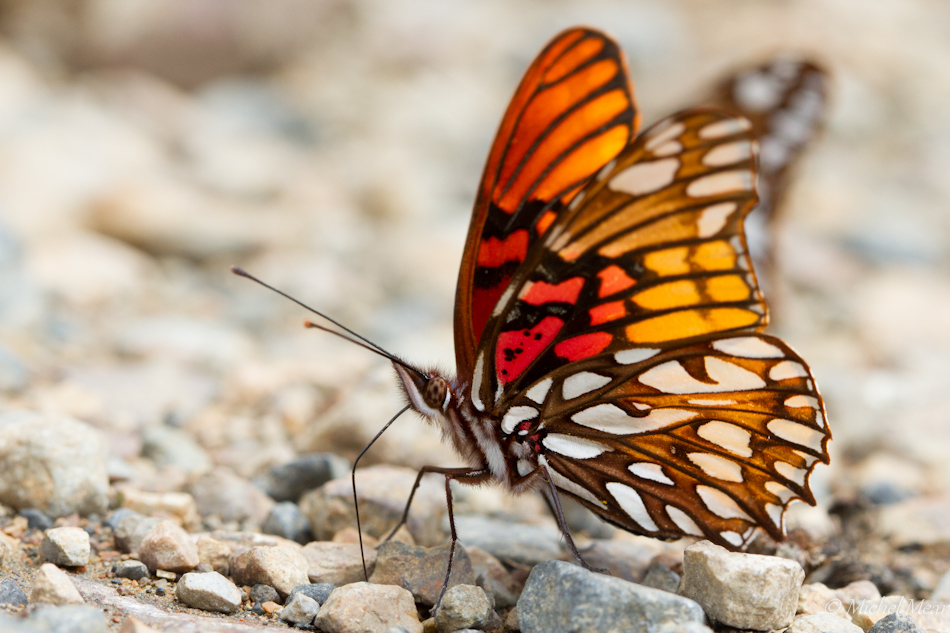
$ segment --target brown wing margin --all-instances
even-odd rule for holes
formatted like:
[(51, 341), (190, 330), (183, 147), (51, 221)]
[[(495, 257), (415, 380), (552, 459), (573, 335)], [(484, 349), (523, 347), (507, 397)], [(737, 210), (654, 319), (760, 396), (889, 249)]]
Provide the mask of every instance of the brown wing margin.
[(472, 374), (476, 346), (485, 324), (500, 295), (533, 244), (585, 181), (615, 157), (634, 137), (639, 120), (623, 54), (611, 38), (593, 29), (575, 28), (560, 33), (541, 52), (526, 73), (514, 95), (494, 140), (482, 177), (463, 256), (457, 288), (455, 319), (455, 343), (459, 377), (466, 381)]

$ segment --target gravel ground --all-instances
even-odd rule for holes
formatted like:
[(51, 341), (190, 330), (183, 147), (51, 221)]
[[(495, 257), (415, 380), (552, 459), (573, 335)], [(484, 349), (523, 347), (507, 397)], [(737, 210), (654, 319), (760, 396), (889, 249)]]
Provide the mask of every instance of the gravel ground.
[[(273, 0), (267, 3), (215, 0), (126, 3), (5, 0), (0, 6), (0, 464), (0, 630), (141, 630), (238, 631), (314, 622), (327, 631), (344, 630), (355, 604), (374, 617), (375, 629), (436, 630), (549, 630), (541, 603), (557, 585), (640, 602), (642, 613), (674, 618), (683, 631), (709, 626), (754, 629), (723, 595), (696, 597), (710, 623), (684, 603), (605, 584), (541, 561), (569, 557), (540, 498), (512, 498), (493, 488), (457, 489), (456, 508), (470, 564), (453, 593), (453, 616), (427, 620), (446, 532), (440, 482), (425, 486), (407, 530), (369, 556), (371, 579), (410, 569), (412, 581), (364, 584), (346, 479), (355, 455), (401, 405), (391, 368), (363, 350), (302, 326), (303, 310), (227, 272), (238, 264), (420, 365), (451, 362), (454, 285), (475, 189), (497, 123), (524, 68), (549, 37), (580, 22), (612, 32), (626, 51), (646, 124), (698, 99), (723, 73), (786, 49), (820, 59), (832, 76), (827, 130), (802, 164), (778, 223), (771, 327), (810, 362), (829, 409), (832, 462), (812, 476), (818, 508), (793, 507), (789, 544), (756, 548), (794, 560), (805, 572), (793, 631), (824, 630), (831, 601), (950, 603), (950, 178), (950, 7), (934, 0), (748, 2), (723, 0), (478, 3)], [(393, 525), (418, 465), (459, 463), (433, 430), (406, 415), (363, 458), (364, 527), (373, 542)], [(569, 520), (615, 576), (670, 590), (683, 574), (719, 574), (714, 552), (699, 552), (684, 566), (684, 544), (629, 538), (572, 509)], [(887, 627), (883, 609), (835, 618), (834, 627)], [(948, 612), (914, 615), (921, 630), (950, 631)], [(753, 558), (740, 563), (795, 585), (795, 576)], [(788, 627), (778, 606), (773, 619), (754, 626)], [(65, 577), (88, 607), (75, 604)]]

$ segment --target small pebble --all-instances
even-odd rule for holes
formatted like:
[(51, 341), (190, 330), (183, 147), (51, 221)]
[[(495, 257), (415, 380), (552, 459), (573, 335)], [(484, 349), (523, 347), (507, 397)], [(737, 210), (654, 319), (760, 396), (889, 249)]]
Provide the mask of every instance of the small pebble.
[(113, 517), (118, 519), (114, 532), (114, 540), (116, 548), (120, 551), (126, 553), (137, 553), (146, 535), (160, 523), (161, 519), (146, 516), (125, 508), (116, 511)]
[(156, 569), (154, 573), (155, 577), (159, 579), (163, 579), (174, 582), (178, 577), (175, 572), (169, 571), (162, 569)]
[(25, 508), (19, 511), (19, 515), (27, 519), (29, 529), (35, 529), (43, 531), (50, 529), (53, 525), (53, 521), (48, 515), (41, 511), (33, 508)]
[(281, 609), (281, 605), (277, 602), (273, 601), (266, 601), (260, 604), (260, 606), (265, 613), (270, 614), (275, 612)]
[(794, 618), (798, 604), (798, 592), (804, 578), (804, 571), (798, 563), (778, 557), (730, 552), (722, 547), (706, 541), (700, 541), (685, 549), (683, 577), (680, 594), (697, 601), (712, 620), (737, 628), (768, 631), (789, 626)]
[(924, 631), (911, 616), (900, 613), (892, 613), (879, 620), (867, 630), (867, 633), (924, 633)]
[(176, 597), (182, 602), (189, 606), (204, 610), (225, 613), (232, 613), (238, 610), (242, 603), (243, 593), (231, 581), (216, 572), (200, 573), (192, 572), (184, 574), (178, 582), (176, 588)]
[(702, 625), (706, 617), (698, 604), (687, 598), (590, 571), (564, 561), (547, 561), (536, 566), (532, 569), (517, 605), (519, 626), (522, 633), (567, 633), (577, 631), (615, 631), (660, 630), (661, 623), (682, 630), (690, 624)]
[[(399, 542), (389, 542), (380, 546), (377, 550), (376, 566), (370, 578), (370, 583), (402, 586), (411, 592), (416, 602), (428, 606), (434, 605), (441, 592), (446, 580), (446, 574), (450, 545), (431, 548), (409, 546)], [(462, 545), (456, 544), (449, 587), (457, 585), (475, 585), (475, 577), (470, 558)]]
[(221, 521), (242, 524), (246, 522), (259, 526), (263, 523), (274, 503), (267, 495), (249, 481), (239, 476), (228, 468), (219, 467), (199, 476), (191, 485), (190, 492), (194, 498), (200, 515), (205, 518), (213, 517)]
[[(338, 587), (348, 584), (365, 580), (362, 560), (359, 546), (353, 544), (337, 543), (326, 541), (314, 541), (304, 546), (302, 553), (308, 562), (308, 573), (309, 581), (315, 583), (331, 584)], [(367, 548), (364, 552), (367, 572), (372, 575), (374, 571), (377, 557), (377, 550)]]
[(291, 596), (287, 601), (280, 613), (280, 619), (293, 625), (299, 627), (311, 626), (320, 608), (320, 604), (312, 598), (302, 593), (298, 593)]
[(59, 527), (46, 530), (41, 545), (42, 554), (45, 560), (58, 566), (71, 567), (77, 567), (89, 564), (90, 544), (89, 534), (83, 529), (76, 527)]
[(147, 566), (140, 561), (136, 560), (121, 560), (113, 564), (112, 571), (118, 578), (125, 578), (133, 580), (138, 580), (143, 578), (147, 578), (149, 574)]
[(143, 515), (172, 517), (179, 524), (189, 528), (196, 527), (200, 520), (195, 499), (190, 494), (182, 492), (155, 492), (145, 491), (129, 486), (121, 486), (122, 505)]
[(314, 622), (315, 626), (325, 633), (348, 633), (354, 631), (383, 631), (394, 626), (402, 626), (410, 633), (422, 633), (423, 629), (412, 594), (404, 588), (390, 585), (380, 585), (363, 582), (357, 582), (333, 590), (326, 603), (322, 605)]
[(301, 456), (292, 461), (274, 468), (253, 480), (254, 484), (276, 501), (296, 503), (305, 492), (318, 488), (330, 480), (347, 477), (351, 465), (343, 458), (331, 453), (315, 453)]
[(11, 607), (16, 607), (25, 606), (29, 603), (26, 595), (23, 591), (12, 578), (4, 578), (0, 580), (0, 607), (6, 606)]
[(816, 613), (808, 615), (803, 615), (796, 618), (788, 628), (785, 633), (863, 633), (862, 629), (851, 622), (847, 619), (831, 613)]
[(275, 504), (270, 510), (261, 528), (262, 532), (279, 536), (303, 544), (310, 542), (312, 538), (308, 520), (295, 503), (288, 501)]
[(292, 590), (288, 599), (299, 593), (309, 597), (321, 604), (325, 603), (329, 596), (335, 588), (333, 585), (324, 583), (309, 584), (299, 585)]
[(491, 619), (494, 614), (491, 602), (484, 590), (479, 587), (470, 585), (456, 585), (447, 590), (435, 616), (436, 625), (440, 633), (450, 633), (463, 629), (483, 628)]
[(665, 565), (659, 562), (655, 562), (649, 567), (640, 584), (649, 587), (672, 593), (676, 593), (680, 583), (681, 577), (670, 569)]
[(268, 601), (279, 602), (280, 598), (279, 594), (276, 589), (268, 585), (257, 583), (251, 588), (249, 596), (252, 602), (257, 604), (261, 604)]
[(43, 563), (37, 572), (34, 578), (32, 591), (30, 597), (30, 603), (41, 603), (54, 605), (83, 604), (84, 600), (66, 573), (51, 563)]
[(164, 520), (156, 526), (145, 536), (139, 549), (139, 559), (153, 572), (160, 569), (180, 573), (186, 572), (195, 568), (200, 562), (196, 545), (192, 541), (188, 534), (180, 527), (170, 520)]
[(210, 470), (212, 463), (206, 451), (197, 443), (192, 435), (181, 429), (166, 425), (146, 426), (143, 435), (142, 455), (153, 461), (158, 467), (173, 466), (180, 468), (183, 473), (200, 473)]
[(207, 565), (213, 570), (221, 574), (226, 576), (230, 575), (230, 560), (232, 552), (230, 545), (224, 541), (204, 535), (198, 537), (196, 545), (199, 555), (199, 559), (202, 565)]
[(70, 605), (54, 606), (44, 605), (35, 610), (28, 619), (29, 624), (38, 631), (47, 631), (51, 633), (107, 633), (109, 628), (105, 613), (100, 608), (89, 605)]
[(145, 624), (133, 616), (130, 616), (125, 619), (118, 633), (159, 633), (154, 629)]
[(287, 597), (295, 586), (308, 583), (308, 561), (299, 551), (284, 546), (258, 546), (236, 556), (231, 560), (231, 575), (237, 583), (246, 585), (265, 584), (274, 588), (283, 597)]

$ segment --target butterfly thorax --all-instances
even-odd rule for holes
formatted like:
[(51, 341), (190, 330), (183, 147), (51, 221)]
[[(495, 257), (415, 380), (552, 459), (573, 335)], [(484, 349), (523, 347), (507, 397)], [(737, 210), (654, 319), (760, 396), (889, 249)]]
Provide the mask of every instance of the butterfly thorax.
[(425, 419), (439, 428), (445, 438), (449, 439), (456, 451), (471, 469), (490, 471), (494, 479), (513, 491), (520, 492), (534, 487), (523, 481), (523, 475), (537, 468), (537, 454), (528, 438), (503, 434), (497, 417), (476, 410), (471, 401), (469, 384), (444, 375), (441, 371), (415, 372), (394, 364), (410, 406)]

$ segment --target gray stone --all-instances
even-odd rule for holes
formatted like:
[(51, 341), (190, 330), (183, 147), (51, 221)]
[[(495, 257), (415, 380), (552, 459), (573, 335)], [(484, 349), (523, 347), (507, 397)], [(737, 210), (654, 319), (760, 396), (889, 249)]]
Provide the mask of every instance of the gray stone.
[(911, 616), (899, 613), (892, 613), (877, 621), (866, 633), (924, 633), (924, 631)]
[(640, 584), (657, 589), (672, 593), (676, 593), (681, 579), (679, 575), (674, 572), (665, 565), (659, 562), (655, 562), (649, 567)]
[[(128, 509), (121, 509), (123, 512), (114, 529), (114, 541), (118, 550), (125, 553), (138, 553), (142, 543), (147, 534), (153, 530), (163, 519), (146, 516)], [(115, 514), (118, 515), (120, 511), (118, 509)]]
[(125, 578), (133, 580), (137, 580), (149, 577), (149, 571), (146, 565), (140, 561), (136, 560), (122, 560), (117, 562), (112, 566), (112, 571), (116, 577)]
[[(357, 482), (362, 530), (375, 538), (383, 538), (399, 521), (416, 477), (416, 472), (410, 469), (387, 466), (374, 466), (357, 470)], [(299, 504), (301, 511), (307, 516), (315, 539), (327, 541), (342, 529), (356, 527), (356, 522), (351, 479), (347, 476), (329, 482), (303, 496)], [(432, 480), (424, 479), (416, 492), (407, 523), (407, 527), (417, 543), (428, 547), (444, 541), (441, 521), (446, 511), (444, 489)]]
[(143, 435), (142, 455), (153, 461), (159, 467), (174, 466), (186, 473), (201, 473), (210, 470), (212, 466), (211, 460), (205, 451), (196, 441), (193, 436), (181, 429), (165, 425), (152, 425), (145, 428)]
[(84, 605), (70, 605), (56, 606), (44, 605), (35, 610), (26, 621), (37, 630), (47, 633), (108, 633), (108, 623), (105, 613), (97, 607)]
[(950, 541), (950, 493), (938, 496), (919, 497), (885, 506), (880, 513), (875, 525), (876, 530), (882, 535), (895, 547), (925, 546), (938, 547), (947, 545)]
[(276, 589), (268, 585), (259, 583), (252, 586), (250, 593), (250, 598), (253, 603), (262, 604), (269, 601), (279, 603), (281, 600), (280, 596)]
[(53, 517), (75, 514), (85, 515), (104, 512), (108, 506), (108, 479), (106, 469), (107, 452), (105, 442), (98, 430), (69, 416), (42, 414), (30, 411), (15, 411), (0, 414), (0, 502), (17, 509), (36, 508)]
[(261, 528), (263, 533), (277, 535), (302, 544), (306, 544), (312, 540), (312, 535), (307, 517), (303, 514), (295, 503), (288, 501), (283, 501), (272, 506)]
[(292, 590), (288, 599), (299, 593), (307, 596), (313, 599), (317, 602), (321, 604), (325, 603), (329, 596), (335, 588), (333, 585), (325, 583), (315, 583), (311, 584), (299, 585)]
[(34, 577), (33, 586), (30, 598), (31, 603), (41, 603), (55, 605), (82, 604), (84, 600), (65, 572), (51, 563), (43, 563)]
[(324, 633), (345, 633), (377, 631), (384, 631), (395, 626), (401, 626), (411, 633), (422, 633), (423, 627), (418, 618), (417, 608), (410, 592), (400, 587), (357, 582), (335, 589), (331, 594), (326, 603), (322, 605), (313, 623)]
[(27, 370), (21, 359), (5, 346), (0, 345), (0, 392), (9, 393), (14, 393), (22, 390), (27, 386), (28, 376)]
[(8, 615), (0, 608), (0, 630), (4, 633), (37, 633), (37, 629), (29, 625), (26, 620), (16, 616)]
[[(375, 568), (370, 578), (371, 583), (401, 586), (411, 592), (416, 602), (428, 606), (434, 605), (442, 591), (446, 580), (446, 574), (450, 545), (432, 548), (416, 547), (397, 542), (390, 541), (377, 548), (377, 556)], [(475, 585), (475, 578), (471, 561), (465, 549), (457, 544), (455, 550), (449, 587), (460, 585)]]
[(308, 626), (312, 624), (320, 608), (320, 604), (312, 598), (302, 593), (298, 593), (289, 598), (280, 613), (280, 619), (293, 625), (299, 627)]
[(264, 584), (274, 588), (285, 599), (296, 586), (308, 583), (308, 560), (298, 551), (287, 547), (257, 546), (233, 557), (230, 564), (232, 578), (239, 584), (245, 585)]
[(730, 552), (724, 548), (707, 541), (701, 541), (687, 548), (684, 557), (684, 570), (680, 593), (698, 602), (711, 620), (741, 629), (770, 630), (787, 627), (794, 618), (798, 602), (798, 593), (804, 578), (804, 571), (798, 563), (777, 557)]
[(193, 529), (197, 527), (200, 521), (195, 498), (186, 492), (154, 492), (142, 490), (126, 485), (118, 488), (122, 505), (143, 515), (153, 517), (171, 518), (188, 529)]
[(258, 488), (229, 469), (219, 467), (198, 477), (191, 486), (190, 491), (196, 502), (199, 514), (203, 517), (215, 517), (225, 522), (250, 523), (258, 527), (262, 524), (274, 502)]
[(589, 571), (575, 565), (561, 561), (548, 561), (533, 567), (517, 605), (518, 619), (521, 633), (570, 633), (586, 631), (617, 631), (658, 630), (662, 622), (682, 626), (705, 623), (701, 606), (686, 598)]
[(332, 480), (348, 477), (350, 469), (349, 461), (332, 453), (314, 453), (300, 456), (292, 461), (274, 468), (253, 480), (254, 484), (276, 501), (296, 503), (304, 493), (315, 489)]
[(46, 530), (41, 546), (43, 556), (46, 561), (60, 566), (71, 567), (85, 566), (89, 562), (90, 548), (90, 541), (88, 533), (80, 527), (61, 527)]
[[(302, 552), (308, 563), (308, 577), (310, 582), (338, 586), (366, 580), (360, 549), (358, 545), (347, 543), (338, 543), (326, 541), (314, 541), (304, 546)], [(365, 549), (363, 553), (365, 557), (366, 573), (372, 575), (375, 569), (377, 554), (376, 549)]]
[(461, 543), (467, 546), (476, 546), (503, 560), (510, 560), (517, 563), (532, 566), (544, 561), (560, 558), (563, 553), (560, 543), (562, 535), (556, 528), (528, 525), (497, 519), (478, 516), (457, 516), (455, 518), (458, 536)]
[(813, 614), (798, 616), (787, 629), (785, 633), (863, 633), (863, 629), (854, 624), (847, 619), (831, 613), (817, 613)]
[(515, 606), (521, 587), (514, 579), (511, 574), (497, 558), (477, 547), (470, 547), (466, 549), (472, 562), (473, 572), (476, 577), (476, 584), (491, 595), (496, 609), (507, 609)]
[(44, 531), (52, 527), (54, 522), (47, 514), (34, 508), (25, 508), (19, 511), (19, 515), (27, 519), (28, 523), (28, 528)]
[(194, 569), (200, 562), (196, 545), (182, 528), (170, 520), (163, 520), (145, 536), (139, 549), (139, 558), (153, 573), (157, 570), (162, 570), (181, 573)]
[(28, 599), (26, 595), (23, 591), (12, 578), (4, 578), (0, 580), (0, 607), (5, 606), (16, 607), (28, 605)]
[(229, 580), (220, 574), (212, 571), (204, 573), (192, 572), (184, 574), (179, 580), (176, 587), (176, 597), (186, 605), (203, 610), (225, 613), (232, 613), (238, 610), (241, 606), (243, 595), (240, 589)]
[(138, 514), (135, 511), (128, 508), (121, 507), (113, 511), (103, 523), (115, 532), (123, 519)]
[(483, 628), (492, 618), (494, 614), (491, 601), (482, 588), (470, 585), (456, 585), (447, 590), (435, 616), (436, 626), (440, 633), (450, 633), (462, 629)]

